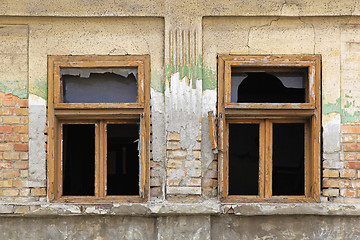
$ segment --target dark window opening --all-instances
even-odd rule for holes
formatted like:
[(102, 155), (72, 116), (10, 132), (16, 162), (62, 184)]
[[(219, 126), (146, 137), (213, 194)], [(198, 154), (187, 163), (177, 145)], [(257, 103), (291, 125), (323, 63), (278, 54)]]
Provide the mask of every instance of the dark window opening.
[(231, 102), (246, 103), (305, 103), (305, 77), (303, 72), (248, 72), (244, 73), (234, 72), (232, 75), (232, 86)]
[(259, 169), (259, 124), (229, 124), (229, 195), (258, 195)]
[(273, 195), (304, 195), (304, 129), (304, 123), (273, 123), (273, 191)]
[(139, 126), (136, 124), (108, 124), (107, 127), (107, 195), (139, 195), (139, 152), (138, 148), (139, 130)]
[(137, 68), (108, 68), (102, 69), (100, 68), (92, 69), (63, 68), (65, 69), (61, 69), (63, 98), (64, 103), (134, 103), (138, 101), (137, 72)]
[(94, 196), (95, 168), (95, 124), (63, 124), (63, 196)]

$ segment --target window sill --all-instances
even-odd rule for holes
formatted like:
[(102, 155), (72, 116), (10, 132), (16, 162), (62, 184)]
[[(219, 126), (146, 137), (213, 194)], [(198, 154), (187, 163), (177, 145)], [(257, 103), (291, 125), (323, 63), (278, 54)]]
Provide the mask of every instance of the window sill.
[(223, 204), (216, 201), (208, 201), (200, 203), (173, 203), (169, 202), (155, 203), (132, 203), (86, 204), (56, 203), (41, 203), (37, 202), (21, 203), (0, 203), (0, 216), (27, 216), (31, 217), (44, 216), (62, 216), (85, 215), (93, 215), (146, 216), (179, 215), (208, 215), (231, 214), (242, 216), (289, 215), (308, 215), (331, 216), (360, 216), (360, 204), (330, 203), (325, 202), (321, 203), (249, 203)]

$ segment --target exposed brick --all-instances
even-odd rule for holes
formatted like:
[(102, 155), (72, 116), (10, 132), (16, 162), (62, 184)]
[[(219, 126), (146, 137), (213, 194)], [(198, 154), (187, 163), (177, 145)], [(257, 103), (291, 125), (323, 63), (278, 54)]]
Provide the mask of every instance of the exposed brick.
[(217, 178), (217, 171), (209, 170), (208, 169), (205, 173), (204, 178)]
[(358, 154), (355, 153), (344, 153), (344, 160), (348, 161), (351, 160), (355, 160), (356, 159), (356, 155)]
[(151, 177), (150, 180), (150, 186), (161, 186), (161, 184), (160, 177)]
[(4, 135), (4, 141), (9, 142), (19, 142), (20, 140), (20, 136), (17, 134), (8, 134)]
[(156, 168), (161, 167), (161, 163), (160, 162), (150, 161), (150, 167), (152, 168)]
[(167, 189), (167, 193), (170, 194), (181, 194), (200, 195), (201, 193), (201, 188), (199, 187), (168, 187)]
[(201, 178), (193, 178), (189, 179), (186, 183), (187, 186), (201, 186)]
[(151, 169), (150, 172), (150, 176), (152, 177), (156, 177), (157, 175), (157, 177), (161, 176), (161, 174), (160, 170), (156, 169), (155, 171), (155, 169)]
[(339, 177), (339, 171), (337, 170), (323, 170), (323, 177), (328, 178), (335, 178)]
[(356, 170), (341, 170), (340, 173), (340, 177), (343, 178), (354, 178), (356, 175)]
[(216, 188), (204, 188), (202, 191), (204, 196), (211, 197), (217, 197), (218, 193)]
[(328, 197), (332, 197), (339, 196), (339, 189), (324, 189), (323, 191), (323, 195)]
[(14, 150), (17, 151), (28, 151), (28, 144), (14, 144)]
[(189, 167), (194, 168), (201, 168), (201, 161), (197, 160), (193, 160), (195, 161), (185, 161), (185, 167), (187, 168), (191, 168)]
[(14, 101), (9, 99), (5, 99), (2, 101), (2, 105), (5, 107), (15, 107), (18, 103), (18, 101)]
[(355, 141), (355, 136), (350, 135), (346, 135), (341, 137), (341, 142), (344, 143), (354, 143)]
[(26, 188), (24, 189), (20, 189), (19, 194), (21, 196), (30, 196), (30, 189)]
[(167, 179), (166, 183), (167, 181), (167, 186), (179, 186), (181, 181), (181, 179)]
[(161, 197), (162, 195), (162, 188), (160, 187), (151, 187), (150, 190), (150, 196), (153, 197)]
[(179, 168), (183, 167), (184, 163), (184, 160), (168, 160), (167, 163), (167, 167), (172, 168)]
[(19, 99), (19, 106), (22, 108), (27, 108), (28, 106), (28, 99)]
[(0, 126), (0, 133), (12, 133), (13, 131), (13, 126)]
[(356, 191), (351, 189), (341, 189), (340, 191), (340, 195), (344, 197), (355, 197), (356, 195)]
[(213, 187), (211, 188), (217, 187), (218, 182), (216, 181), (218, 180), (210, 179), (204, 179), (203, 182), (203, 187)]
[(10, 161), (3, 161), (1, 162), (0, 163), (0, 169), (9, 169), (13, 167), (12, 162)]
[(30, 206), (14, 206), (14, 213), (21, 214), (28, 213), (30, 210)]
[(208, 167), (208, 169), (215, 170), (217, 170), (218, 164), (218, 162), (216, 161), (212, 161)]
[(13, 108), (0, 108), (0, 115), (13, 115), (13, 112), (14, 114)]
[(341, 131), (342, 133), (353, 134), (360, 134), (360, 126), (348, 125), (342, 125), (341, 127)]
[(16, 108), (15, 110), (14, 108), (14, 113), (19, 116), (29, 115), (28, 114), (28, 108)]
[(28, 135), (23, 134), (19, 134), (21, 135), (18, 137), (20, 137), (20, 141), (24, 143), (25, 141), (25, 143), (29, 142), (29, 138)]
[(349, 162), (345, 163), (345, 168), (354, 169), (360, 169), (360, 162)]
[(15, 152), (4, 152), (4, 159), (9, 160), (15, 160), (19, 159), (20, 156), (19, 153)]
[(354, 188), (360, 188), (360, 179), (356, 179), (358, 180), (351, 180), (351, 187)]
[(3, 123), (6, 124), (19, 124), (20, 122), (20, 117), (14, 116), (9, 116), (1, 118), (3, 119)]
[(20, 124), (28, 124), (29, 122), (29, 118), (27, 117), (20, 117)]
[(188, 176), (193, 177), (201, 177), (201, 169), (195, 169), (191, 168), (193, 169), (188, 169)]
[(28, 127), (26, 126), (14, 126), (13, 129), (14, 132), (19, 133), (28, 133)]
[(168, 158), (177, 159), (184, 159), (186, 158), (186, 154), (187, 154), (186, 150), (176, 150), (172, 151), (167, 151), (167, 156)]
[(5, 144), (0, 144), (0, 151), (12, 151), (14, 148), (12, 144), (7, 144), (3, 143)]
[(360, 144), (346, 144), (343, 146), (343, 150), (347, 152), (353, 152), (360, 151)]
[(12, 180), (0, 180), (0, 188), (8, 188), (12, 187)]
[(1, 174), (3, 178), (15, 178), (20, 176), (20, 171), (18, 170), (3, 170)]
[(28, 152), (21, 152), (20, 155), (20, 160), (28, 160)]
[(32, 197), (33, 196), (45, 196), (46, 194), (46, 189), (44, 188), (38, 188), (36, 189), (31, 189), (30, 193)]
[(175, 132), (173, 133), (169, 133), (167, 137), (167, 140), (172, 141), (180, 141), (180, 134)]
[(327, 188), (328, 187), (332, 187), (336, 188), (341, 187), (349, 187), (350, 185), (350, 180), (344, 179), (327, 179), (323, 180), (323, 187)]
[(24, 178), (28, 177), (29, 173), (28, 170), (20, 170), (20, 177), (22, 178)]
[(201, 151), (195, 150), (193, 150), (193, 154), (196, 160), (197, 159), (201, 159)]
[(26, 185), (26, 183), (22, 180), (13, 180), (13, 187), (19, 188), (27, 186)]
[(180, 147), (180, 142), (176, 141), (168, 141), (167, 144), (167, 149), (176, 150), (174, 149), (179, 149)]
[(167, 176), (171, 177), (175, 178), (173, 177), (180, 178), (184, 177), (188, 174), (187, 173), (185, 170), (181, 169), (167, 169)]
[(1, 195), (4, 196), (18, 196), (19, 194), (19, 190), (15, 189), (3, 189)]

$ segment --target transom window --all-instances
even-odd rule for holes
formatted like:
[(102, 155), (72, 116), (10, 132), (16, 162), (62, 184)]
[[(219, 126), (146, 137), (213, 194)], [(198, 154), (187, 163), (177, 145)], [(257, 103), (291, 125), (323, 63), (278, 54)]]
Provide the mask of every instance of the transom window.
[(219, 55), (219, 92), (218, 96), (219, 124), (219, 184), (221, 195), (221, 200), (226, 202), (247, 201), (319, 201), (320, 126), (320, 56), (315, 55), (307, 56), (251, 56)]

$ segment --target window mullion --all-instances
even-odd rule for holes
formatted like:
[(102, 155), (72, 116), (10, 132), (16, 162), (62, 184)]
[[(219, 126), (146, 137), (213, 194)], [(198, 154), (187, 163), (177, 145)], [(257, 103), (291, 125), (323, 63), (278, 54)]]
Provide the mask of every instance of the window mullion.
[(95, 127), (95, 197), (100, 197), (104, 196), (101, 181), (102, 183), (102, 152), (101, 141), (102, 143), (101, 134), (101, 124), (100, 122), (96, 122)]
[(260, 127), (259, 132), (260, 130), (259, 139), (259, 196), (260, 198), (264, 198), (265, 196), (265, 186), (266, 182), (265, 175), (266, 177), (265, 170), (265, 156), (266, 136), (266, 132), (265, 121), (263, 121), (260, 123)]
[(266, 121), (265, 119), (265, 198), (270, 198), (272, 195), (272, 170), (273, 166), (272, 161), (272, 153), (273, 137), (272, 124), (271, 120), (267, 119)]

